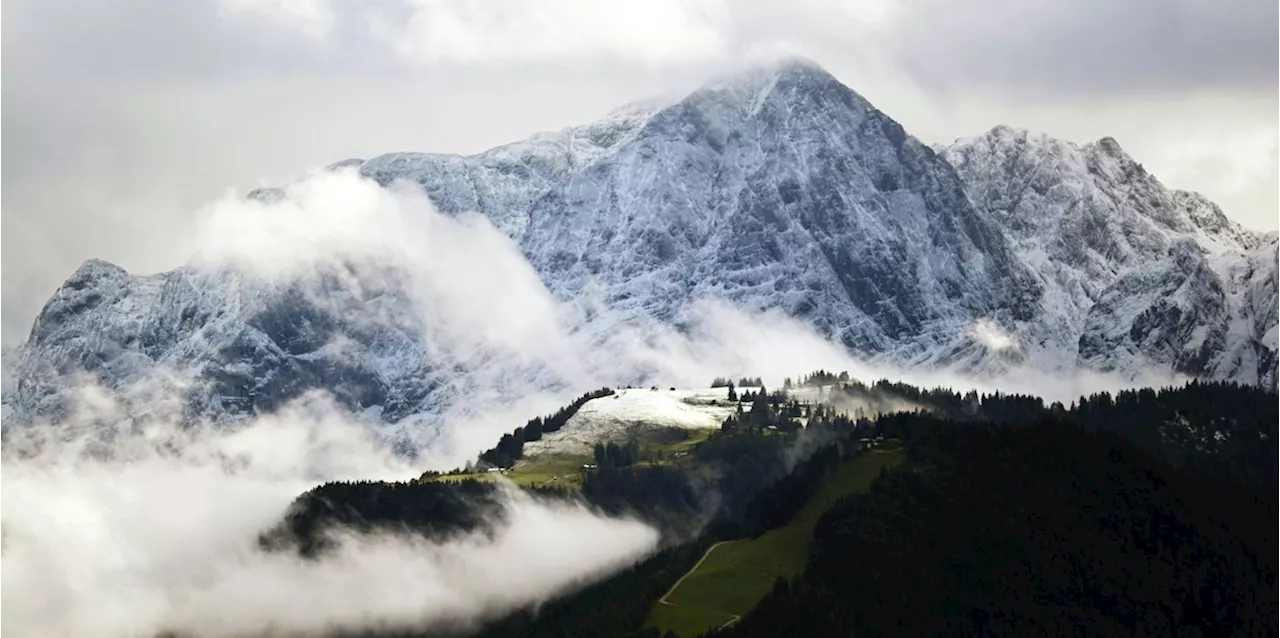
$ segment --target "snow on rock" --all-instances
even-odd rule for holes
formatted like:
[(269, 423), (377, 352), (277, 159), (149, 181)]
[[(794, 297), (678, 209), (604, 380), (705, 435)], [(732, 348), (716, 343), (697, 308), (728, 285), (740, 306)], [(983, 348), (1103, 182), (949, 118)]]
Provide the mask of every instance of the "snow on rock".
[(666, 428), (693, 429), (718, 429), (727, 417), (735, 412), (738, 404), (727, 401), (727, 388), (717, 388), (712, 390), (618, 389), (614, 395), (588, 401), (560, 430), (547, 434), (539, 441), (526, 443), (523, 451), (527, 457), (555, 454), (590, 455), (596, 442), (620, 442), (643, 431)]
[(977, 315), (1005, 325), (1027, 318), (1039, 293), (1031, 274), (1018, 262), (997, 227), (972, 206), (952, 168), (867, 101), (812, 64), (797, 63), (717, 81), (649, 117), (640, 132), (605, 158), (554, 187), (533, 202), (528, 230), (518, 238), (525, 253), (552, 290), (568, 298), (596, 286), (614, 311), (678, 321), (692, 300), (716, 296), (750, 309), (778, 308), (800, 318), (861, 356), (931, 364), (973, 343), (963, 328)]
[(1180, 241), (1171, 248), (1168, 256), (1130, 271), (1102, 292), (1098, 301), (1090, 309), (1079, 344), (1080, 358), (1091, 367), (1104, 370), (1137, 369), (1159, 363), (1192, 375), (1206, 375), (1212, 358), (1225, 347), (1228, 317), (1222, 281), (1211, 268), (1194, 241), (1188, 238)]
[(341, 272), (321, 272), (284, 286), (231, 269), (183, 268), (153, 276), (135, 276), (106, 262), (90, 261), (77, 270), (44, 307), (12, 365), (20, 379), (6, 401), (29, 412), (56, 413), (67, 408), (59, 386), (69, 373), (85, 371), (107, 389), (123, 392), (133, 383), (144, 383), (154, 395), (161, 370), (174, 379), (173, 390), (183, 393), (187, 414), (222, 420), (274, 409), (312, 389), (325, 389), (343, 406), (358, 411), (375, 407), (386, 418), (393, 421), (419, 410), (437, 385), (422, 336), (421, 313), (389, 300), (400, 298), (395, 277), (365, 270), (359, 287), (351, 287)]
[(0, 346), (0, 429), (4, 429), (5, 427), (18, 411), (18, 351), (8, 347)]
[(619, 108), (597, 122), (556, 132), (538, 133), (530, 138), (470, 156), (423, 153), (390, 153), (358, 164), (361, 174), (384, 185), (403, 180), (421, 185), (439, 209), (448, 213), (483, 211), (497, 227), (511, 237), (523, 236), (529, 224), (531, 205), (556, 185), (607, 157), (618, 147), (631, 140), (652, 114), (658, 110), (660, 103), (637, 103)]
[[(593, 123), (545, 134), (469, 156), (406, 152), (338, 162), (383, 185), (404, 181), (419, 185), (443, 213), (479, 212), (516, 243), (549, 290), (562, 299), (599, 298), (609, 322), (645, 317), (679, 325), (694, 301), (718, 297), (748, 310), (777, 309), (802, 320), (861, 358), (902, 367), (946, 367), (976, 374), (1005, 373), (1022, 365), (1053, 372), (1089, 368), (1138, 374), (1146, 368), (1276, 386), (1277, 237), (1244, 230), (1200, 195), (1167, 189), (1109, 137), (1081, 146), (1007, 127), (932, 149), (811, 61), (790, 59), (712, 81), (680, 100), (626, 106)], [(29, 341), (6, 356), (5, 414), (56, 411), (61, 373), (84, 368), (111, 389), (162, 365), (192, 381), (191, 412), (225, 419), (269, 409), (312, 388), (328, 389), (350, 408), (395, 422), (430, 409), (441, 392), (466, 392), (442, 381), (438, 371), (492, 363), (483, 356), (444, 361), (424, 340), (429, 315), (397, 293), (395, 272), (357, 272), (358, 286), (265, 284), (193, 265), (143, 278), (103, 262), (90, 260), (57, 291), (35, 323)], [(249, 196), (266, 201), (285, 196), (281, 189), (260, 189)]]
[(1109, 137), (1083, 146), (1000, 125), (985, 134), (939, 149), (965, 181), (972, 200), (999, 222), (1021, 259), (1035, 275), (1043, 290), (1035, 320), (1016, 326), (1029, 359), (1131, 374), (1154, 368), (1205, 378), (1232, 380), (1275, 387), (1277, 261), (1274, 236), (1251, 232), (1228, 219), (1217, 206), (1199, 194), (1167, 189)]
[(420, 184), (442, 211), (481, 211), (516, 241), (552, 291), (569, 299), (597, 289), (606, 305), (622, 317), (644, 315), (677, 322), (694, 299), (723, 298), (750, 309), (779, 308), (804, 319), (857, 354), (919, 364), (950, 363), (977, 343), (966, 328), (975, 316), (1006, 326), (1027, 318), (1039, 293), (1032, 275), (1016, 259), (998, 228), (973, 207), (948, 163), (811, 61), (792, 58), (715, 80), (679, 101), (628, 106), (593, 124), (548, 133), (472, 156), (394, 153), (362, 163), (360, 173), (385, 184), (402, 179)]

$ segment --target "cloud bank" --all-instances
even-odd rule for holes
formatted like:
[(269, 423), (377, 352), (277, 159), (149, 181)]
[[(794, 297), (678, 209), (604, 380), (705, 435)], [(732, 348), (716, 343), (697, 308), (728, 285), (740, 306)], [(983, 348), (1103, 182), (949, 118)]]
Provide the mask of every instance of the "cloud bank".
[[(508, 520), (493, 537), (465, 537), (441, 544), (394, 536), (346, 539), (334, 555), (315, 564), (257, 550), (256, 534), (279, 521), (289, 501), (308, 488), (326, 480), (411, 478), (423, 470), (455, 468), (532, 416), (549, 412), (586, 389), (632, 383), (701, 387), (716, 376), (761, 376), (770, 387), (815, 369), (847, 370), (857, 379), (896, 378), (920, 385), (1034, 393), (1066, 400), (1095, 389), (1151, 382), (1094, 376), (1056, 377), (1023, 373), (974, 383), (948, 371), (898, 370), (855, 359), (798, 321), (778, 312), (748, 314), (712, 299), (692, 305), (681, 330), (635, 317), (611, 315), (589, 297), (568, 303), (552, 297), (513, 242), (479, 215), (442, 216), (415, 185), (382, 188), (349, 170), (321, 171), (286, 188), (284, 199), (261, 201), (230, 197), (202, 209), (193, 272), (231, 273), (245, 304), (287, 284), (316, 304), (346, 304), (376, 286), (380, 292), (358, 308), (373, 327), (414, 327), (411, 352), (379, 363), (392, 372), (420, 355), (440, 364), (440, 400), (434, 410), (389, 427), (370, 415), (347, 413), (322, 392), (303, 395), (280, 410), (236, 424), (178, 426), (189, 371), (158, 365), (127, 388), (103, 389), (85, 377), (68, 379), (72, 409), (63, 422), (8, 431), (3, 454), (3, 628), (17, 635), (119, 636), (183, 629), (218, 636), (266, 630), (294, 632), (472, 622), (540, 600), (641, 558), (657, 544), (657, 531), (634, 521), (603, 518), (575, 505), (552, 506), (507, 494)], [(421, 447), (415, 461), (390, 452), (386, 428), (392, 427)], [(349, 348), (340, 334), (328, 348)], [(993, 344), (1010, 337), (991, 332)]]
[[(323, 480), (408, 478), (418, 473), (371, 438), (366, 427), (346, 421), (333, 404), (314, 398), (234, 429), (182, 430), (163, 418), (131, 423), (112, 438), (47, 425), (6, 442), (0, 487), (3, 492), (3, 632), (11, 635), (101, 637), (155, 635), (163, 630), (201, 636), (261, 635), (271, 631), (312, 636), (339, 629), (424, 627), (442, 623), (463, 626), (540, 600), (636, 561), (654, 548), (658, 532), (636, 521), (603, 518), (578, 505), (536, 502), (512, 489), (505, 493), (506, 516), (493, 535), (477, 534), (437, 543), (399, 535), (341, 536), (336, 551), (319, 561), (307, 561), (285, 552), (267, 553), (256, 547), (257, 534), (276, 524), (293, 498)], [(97, 413), (106, 408), (99, 397), (91, 397)]]

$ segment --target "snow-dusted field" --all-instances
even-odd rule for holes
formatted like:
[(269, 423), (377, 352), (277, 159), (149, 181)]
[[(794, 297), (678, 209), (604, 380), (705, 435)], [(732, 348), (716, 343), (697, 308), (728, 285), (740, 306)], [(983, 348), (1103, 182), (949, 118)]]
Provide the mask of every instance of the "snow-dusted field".
[(693, 390), (647, 389), (619, 389), (615, 395), (589, 401), (558, 431), (545, 435), (542, 440), (524, 444), (525, 456), (555, 454), (591, 454), (595, 442), (624, 440), (631, 434), (650, 429), (669, 428), (694, 429), (716, 429), (737, 408), (727, 400), (727, 388)]

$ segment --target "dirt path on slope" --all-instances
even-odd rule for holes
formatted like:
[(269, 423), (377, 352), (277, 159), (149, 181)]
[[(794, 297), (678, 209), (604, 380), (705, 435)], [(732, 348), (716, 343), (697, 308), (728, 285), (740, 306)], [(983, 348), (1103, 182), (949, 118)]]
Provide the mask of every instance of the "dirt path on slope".
[(712, 544), (696, 564), (676, 581), (663, 596), (659, 599), (658, 603), (673, 606), (678, 606), (667, 601), (667, 597), (671, 595), (679, 586), (683, 581), (697, 570), (715, 549), (721, 545), (731, 541), (722, 541)]
[[(699, 569), (700, 567), (715, 549), (721, 545), (735, 541), (719, 541), (710, 546), (704, 554), (696, 564), (676, 581), (658, 601), (661, 604), (675, 607), (679, 607), (675, 603), (671, 603), (667, 599), (680, 585), (684, 580)], [(734, 614), (725, 614), (731, 616), (730, 620), (717, 628), (722, 629), (740, 620), (741, 616)]]

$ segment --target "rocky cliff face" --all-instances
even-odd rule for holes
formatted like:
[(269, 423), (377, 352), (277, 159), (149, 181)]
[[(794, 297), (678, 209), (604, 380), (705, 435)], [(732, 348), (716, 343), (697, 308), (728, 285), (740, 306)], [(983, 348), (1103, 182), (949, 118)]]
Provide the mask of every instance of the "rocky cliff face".
[(690, 299), (722, 295), (745, 307), (780, 308), (811, 323), (862, 356), (890, 355), (908, 361), (931, 361), (964, 339), (963, 325), (977, 315), (1012, 321), (1030, 318), (1039, 291), (1028, 271), (1016, 260), (999, 229), (971, 205), (953, 169), (928, 148), (906, 135), (901, 127), (819, 68), (799, 63), (711, 85), (652, 115), (630, 140), (541, 195), (531, 204), (520, 246), (553, 290), (569, 297), (591, 282), (604, 286), (610, 307), (675, 320)]
[(959, 141), (941, 151), (965, 180), (970, 197), (1002, 226), (1022, 261), (1034, 272), (1045, 290), (1036, 321), (1023, 329), (1024, 344), (1047, 357), (1105, 371), (1168, 369), (1185, 375), (1275, 386), (1275, 320), (1277, 264), (1275, 236), (1250, 232), (1227, 218), (1217, 206), (1197, 194), (1167, 189), (1109, 138), (1083, 146), (999, 126), (983, 136)]
[(18, 351), (14, 348), (0, 347), (0, 429), (4, 429), (4, 424), (13, 418), (18, 409)]
[(394, 272), (364, 271), (358, 291), (347, 284), (336, 269), (285, 285), (270, 283), (241, 271), (186, 268), (141, 278), (108, 263), (92, 259), (80, 267), (49, 301), (36, 320), (29, 339), (17, 352), (12, 403), (43, 413), (60, 409), (58, 390), (64, 375), (87, 371), (111, 390), (128, 393), (135, 382), (148, 381), (143, 391), (156, 391), (154, 373), (160, 367), (173, 374), (164, 385), (183, 392), (191, 415), (232, 418), (272, 409), (312, 388), (324, 388), (351, 410), (378, 410), (386, 419), (397, 420), (414, 411), (437, 386), (421, 335), (420, 315), (406, 302)]
[[(1239, 286), (1238, 291), (1244, 298), (1240, 314), (1243, 320), (1240, 324), (1249, 336), (1233, 345), (1240, 353), (1241, 370), (1258, 369), (1258, 383), (1275, 389), (1280, 381), (1277, 371), (1277, 342), (1280, 337), (1280, 324), (1277, 316), (1280, 309), (1280, 294), (1278, 294), (1277, 255), (1280, 251), (1280, 241), (1276, 232), (1268, 234), (1261, 244), (1244, 256), (1237, 268), (1232, 271), (1232, 282)], [(1253, 353), (1257, 366), (1249, 366), (1249, 353)], [(1222, 369), (1223, 374), (1232, 374), (1230, 367)]]
[[(1167, 189), (1108, 138), (1083, 147), (1003, 127), (947, 147), (929, 148), (812, 62), (789, 60), (709, 83), (676, 103), (627, 106), (602, 120), (469, 156), (399, 153), (337, 164), (385, 185), (401, 180), (419, 184), (443, 213), (480, 212), (515, 241), (548, 288), (564, 299), (597, 294), (616, 319), (650, 317), (678, 325), (692, 300), (726, 298), (743, 308), (781, 308), (864, 358), (911, 366), (949, 366), (981, 374), (1026, 364), (1045, 371), (1084, 368), (1132, 373), (1153, 369), (1274, 386), (1276, 382), (1277, 239), (1241, 229), (1201, 196)], [(189, 400), (194, 413), (233, 416), (270, 408), (311, 388), (328, 389), (352, 409), (372, 410), (391, 422), (428, 408), (443, 364), (429, 341), (422, 309), (413, 306), (393, 266), (366, 265), (351, 273), (338, 264), (303, 283), (268, 284), (231, 269), (185, 268), (140, 278), (104, 262), (89, 261), (57, 291), (37, 320), (28, 343), (6, 357), (6, 407), (27, 412), (54, 410), (60, 374), (83, 368), (113, 388), (158, 365), (175, 370), (204, 388)], [(284, 192), (260, 189), (250, 196), (269, 202)]]
[(1166, 256), (1125, 273), (1099, 295), (1098, 302), (1089, 309), (1079, 340), (1079, 363), (1099, 370), (1123, 370), (1143, 366), (1162, 366), (1190, 376), (1229, 380), (1272, 387), (1276, 386), (1276, 243), (1274, 235), (1249, 252), (1213, 255), (1191, 239), (1181, 239)]

